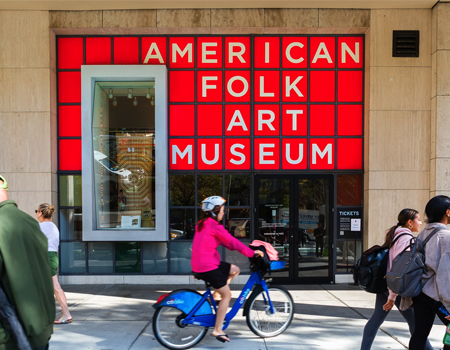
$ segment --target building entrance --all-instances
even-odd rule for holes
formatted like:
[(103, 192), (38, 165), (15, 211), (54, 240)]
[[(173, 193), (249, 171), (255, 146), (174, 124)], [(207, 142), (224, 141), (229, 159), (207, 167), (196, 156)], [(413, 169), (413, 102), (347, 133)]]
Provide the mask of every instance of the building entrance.
[(272, 277), (279, 283), (293, 284), (304, 283), (328, 283), (333, 280), (332, 270), (333, 252), (333, 216), (331, 212), (333, 196), (333, 175), (256, 175), (255, 206), (256, 215), (255, 226), (256, 238), (271, 243), (278, 252), (280, 260), (286, 260), (286, 266), (284, 270), (273, 272)]

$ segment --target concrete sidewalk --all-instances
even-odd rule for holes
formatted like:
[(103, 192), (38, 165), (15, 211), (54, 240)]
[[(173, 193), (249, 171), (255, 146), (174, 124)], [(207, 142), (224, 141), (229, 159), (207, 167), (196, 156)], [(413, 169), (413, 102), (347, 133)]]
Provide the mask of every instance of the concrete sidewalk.
[[(238, 349), (261, 350), (283, 349), (309, 350), (316, 349), (359, 350), (363, 329), (373, 310), (375, 295), (364, 292), (357, 287), (345, 285), (306, 285), (288, 287), (295, 301), (295, 315), (291, 326), (279, 337), (263, 339), (256, 336), (248, 329), (245, 319), (240, 311), (226, 331), (232, 340), (229, 344), (223, 344), (208, 335), (194, 349)], [(50, 349), (67, 350), (81, 349), (116, 350), (125, 350), (164, 349), (155, 339), (152, 332), (151, 321), (154, 310), (152, 306), (160, 295), (184, 286), (124, 285), (63, 285), (74, 321), (66, 325), (55, 325), (54, 332), (50, 344)], [(373, 350), (390, 349), (406, 349), (410, 337), (407, 324), (395, 308), (390, 314), (378, 333), (372, 348)], [(429, 338), (435, 349), (441, 349), (445, 328), (437, 319)], [(233, 286), (233, 298), (237, 297), (240, 291), (239, 286)], [(197, 289), (196, 284), (187, 287)]]

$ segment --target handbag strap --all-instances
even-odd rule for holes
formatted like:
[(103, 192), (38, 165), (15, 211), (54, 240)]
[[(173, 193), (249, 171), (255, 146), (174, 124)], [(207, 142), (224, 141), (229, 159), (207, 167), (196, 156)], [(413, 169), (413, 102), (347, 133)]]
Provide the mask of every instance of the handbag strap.
[(426, 239), (422, 242), (422, 246), (425, 247), (426, 244), (433, 236), (435, 234), (442, 229), (443, 229), (442, 227), (438, 227), (436, 228), (432, 231), (430, 235), (428, 235)]

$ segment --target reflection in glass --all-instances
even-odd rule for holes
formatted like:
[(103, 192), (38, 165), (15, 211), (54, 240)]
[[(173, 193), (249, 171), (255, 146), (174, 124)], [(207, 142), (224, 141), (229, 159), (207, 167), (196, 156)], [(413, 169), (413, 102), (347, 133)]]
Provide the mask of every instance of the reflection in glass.
[(181, 242), (174, 241), (170, 241), (170, 257), (171, 273), (176, 274), (191, 274), (191, 264), (192, 246), (192, 242), (180, 241)]
[(82, 209), (60, 209), (60, 222), (61, 240), (82, 240)]
[(288, 237), (289, 224), (290, 182), (288, 179), (261, 179), (259, 183), (259, 197), (258, 208), (259, 212), (258, 225), (258, 230), (256, 239), (271, 243), (278, 252), (279, 260), (286, 261), (286, 265), (283, 270), (271, 272), (273, 277), (289, 277), (289, 255), (290, 251)]
[(353, 269), (355, 263), (360, 257), (362, 253), (362, 242), (358, 240), (338, 240), (337, 243), (336, 255), (337, 265), (337, 272), (344, 273), (351, 273)]
[(195, 209), (170, 209), (170, 235), (171, 239), (193, 239), (195, 232)]
[(167, 242), (143, 242), (143, 273), (158, 274), (164, 274), (168, 272)]
[(198, 197), (198, 205), (201, 206), (201, 202), (206, 198), (212, 196), (222, 196), (223, 190), (223, 179), (222, 175), (198, 175), (197, 179)]
[(298, 179), (298, 192), (299, 238), (298, 250), (299, 256), (298, 273), (298, 277), (327, 277), (329, 273), (329, 251), (328, 247), (332, 232), (329, 224), (330, 220), (329, 215), (329, 180), (325, 179)]
[(232, 235), (237, 238), (250, 238), (250, 229), (251, 225), (250, 214), (250, 209), (229, 209), (225, 216), (225, 226), (228, 231)]
[(353, 205), (358, 206), (362, 205), (362, 192), (363, 188), (362, 183), (362, 175), (358, 174), (337, 174), (337, 204), (342, 206), (347, 205)]
[(62, 242), (60, 246), (61, 253), (60, 262), (61, 260), (60, 271), (62, 273), (66, 273), (71, 274), (76, 273), (80, 273), (84, 274), (86, 271), (86, 260), (85, 243), (73, 242)]
[(228, 206), (250, 206), (250, 175), (225, 175), (225, 197)]
[(120, 274), (135, 273), (141, 273), (140, 242), (115, 242), (115, 272)]
[(61, 206), (82, 206), (82, 184), (81, 175), (60, 175), (59, 180), (60, 205)]
[(113, 244), (108, 242), (92, 242), (88, 244), (89, 253), (88, 255), (89, 273), (113, 273)]
[[(96, 213), (96, 229), (122, 229), (129, 230), (155, 227), (155, 108), (146, 97), (148, 89), (154, 95), (154, 82), (96, 82), (95, 87), (93, 114), (93, 148), (95, 205)], [(131, 88), (134, 99), (128, 99), (127, 94)], [(115, 100), (108, 97), (111, 89)], [(112, 103), (117, 100), (117, 104)]]
[(195, 206), (195, 175), (170, 175), (170, 205), (175, 206)]
[[(241, 271), (241, 274), (246, 273), (250, 273), (250, 263), (249, 258), (248, 258), (242, 254), (237, 251), (230, 251), (226, 249), (225, 250), (225, 261), (231, 264), (233, 264), (239, 267)], [(248, 245), (251, 243), (249, 242), (243, 242), (244, 244)]]

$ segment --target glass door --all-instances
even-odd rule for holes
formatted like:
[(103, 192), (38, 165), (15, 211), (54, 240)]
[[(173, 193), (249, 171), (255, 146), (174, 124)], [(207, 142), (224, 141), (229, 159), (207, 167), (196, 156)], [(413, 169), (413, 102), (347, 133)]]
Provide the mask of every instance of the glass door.
[(332, 176), (286, 175), (257, 175), (256, 179), (255, 202), (256, 218), (255, 222), (257, 239), (271, 243), (278, 252), (280, 260), (286, 261), (285, 269), (273, 272), (272, 277), (279, 283), (327, 283), (332, 281), (332, 270), (330, 262), (332, 261), (332, 218), (330, 205), (332, 198)]

